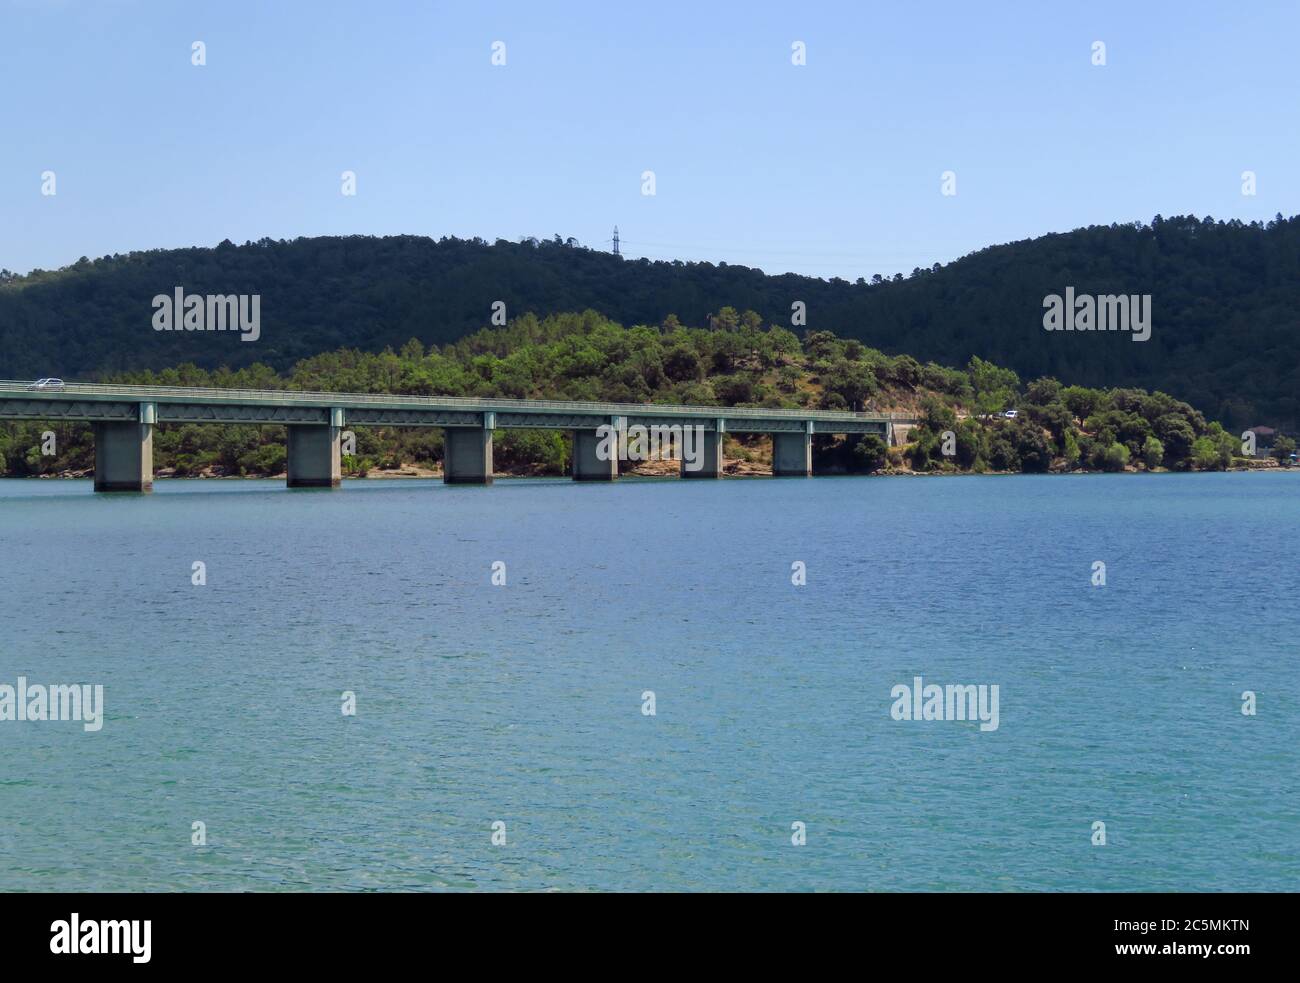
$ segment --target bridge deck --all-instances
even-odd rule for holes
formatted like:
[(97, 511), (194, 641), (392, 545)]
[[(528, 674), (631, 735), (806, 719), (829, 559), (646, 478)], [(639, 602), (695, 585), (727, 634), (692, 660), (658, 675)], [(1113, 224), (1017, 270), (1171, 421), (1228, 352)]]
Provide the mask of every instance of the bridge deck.
[(574, 429), (595, 427), (614, 418), (624, 418), (629, 425), (692, 424), (714, 431), (720, 418), (731, 432), (794, 432), (812, 430), (825, 433), (887, 433), (891, 422), (915, 422), (904, 415), (837, 412), (822, 410), (517, 399), (206, 388), (83, 384), (72, 382), (59, 389), (35, 390), (25, 381), (0, 381), (0, 419), (57, 419), (99, 421), (141, 420), (141, 405), (153, 405), (156, 423), (222, 423), (321, 424), (340, 419), (337, 410), (347, 425), (370, 425)]

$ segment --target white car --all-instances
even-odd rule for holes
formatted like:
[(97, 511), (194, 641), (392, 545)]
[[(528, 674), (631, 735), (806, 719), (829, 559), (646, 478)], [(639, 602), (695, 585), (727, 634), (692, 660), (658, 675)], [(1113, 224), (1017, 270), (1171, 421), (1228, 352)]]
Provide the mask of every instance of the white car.
[(1014, 409), (1010, 409), (1003, 412), (1002, 416), (1008, 419), (1016, 419), (1018, 416), (1018, 411)]
[(27, 386), (27, 390), (62, 390), (65, 385), (62, 379), (54, 378), (42, 378)]

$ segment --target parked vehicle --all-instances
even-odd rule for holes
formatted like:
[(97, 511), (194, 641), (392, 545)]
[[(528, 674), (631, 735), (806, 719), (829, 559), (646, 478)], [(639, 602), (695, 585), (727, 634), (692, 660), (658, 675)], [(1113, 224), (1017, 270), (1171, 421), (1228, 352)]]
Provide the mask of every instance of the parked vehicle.
[(1018, 410), (1014, 409), (1010, 409), (1003, 412), (1002, 416), (1008, 419), (1016, 419), (1018, 416)]

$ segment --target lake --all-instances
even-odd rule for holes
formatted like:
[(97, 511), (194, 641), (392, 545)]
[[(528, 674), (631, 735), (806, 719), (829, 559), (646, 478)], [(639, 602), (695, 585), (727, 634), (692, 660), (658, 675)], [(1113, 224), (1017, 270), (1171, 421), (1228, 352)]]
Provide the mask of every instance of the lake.
[[(158, 481), (151, 496), (93, 496), (88, 481), (0, 481), (0, 684), (103, 684), (103, 727), (91, 732), (78, 721), (0, 720), (0, 889), (54, 891), (263, 890), (1293, 890), (1300, 879), (1300, 474), (1227, 474), (619, 481), (608, 485), (525, 478), (475, 488), (422, 480), (348, 481), (337, 491), (289, 491), (278, 481)], [(969, 720), (895, 720), (895, 686), (998, 686), (997, 729)]]

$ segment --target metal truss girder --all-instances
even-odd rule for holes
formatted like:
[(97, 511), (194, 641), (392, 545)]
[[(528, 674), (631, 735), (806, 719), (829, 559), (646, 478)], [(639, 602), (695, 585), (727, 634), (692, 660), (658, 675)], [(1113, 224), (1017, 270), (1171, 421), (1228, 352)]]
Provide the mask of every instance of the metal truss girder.
[(799, 419), (772, 419), (735, 417), (728, 415), (724, 415), (725, 423), (728, 432), (757, 432), (761, 433), (784, 432), (806, 432), (806, 423)]
[(135, 420), (137, 416), (137, 403), (64, 400), (52, 400), (0, 399), (0, 419), (32, 419), (37, 420), (52, 419), (97, 421), (102, 420)]
[(871, 434), (877, 434), (883, 436), (887, 433), (887, 424), (882, 422), (830, 422), (816, 421), (816, 433)]
[(509, 412), (496, 411), (496, 428), (533, 428), (563, 430), (580, 430), (593, 429), (610, 422), (610, 415), (536, 412)]
[(706, 431), (712, 431), (716, 430), (717, 417), (705, 418), (701, 417), (697, 418), (677, 416), (665, 417), (638, 415), (630, 415), (626, 418), (628, 426), (638, 425), (645, 427), (670, 427), (674, 426), (687, 427), (701, 427)]
[(157, 414), (159, 423), (232, 423), (255, 424), (316, 424), (329, 422), (329, 409), (301, 406), (283, 406), (279, 407), (229, 404), (193, 404), (157, 403)]
[(483, 414), (478, 412), (447, 410), (366, 409), (348, 408), (345, 412), (347, 425), (435, 426), (440, 427), (452, 426), (483, 427)]

